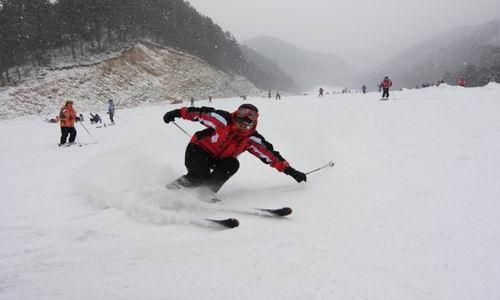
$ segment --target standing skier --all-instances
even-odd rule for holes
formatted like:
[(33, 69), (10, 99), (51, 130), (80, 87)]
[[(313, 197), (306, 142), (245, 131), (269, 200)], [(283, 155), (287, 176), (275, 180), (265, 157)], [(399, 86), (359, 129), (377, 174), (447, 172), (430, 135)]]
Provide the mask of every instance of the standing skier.
[(458, 83), (459, 86), (465, 87), (465, 79), (464, 77), (460, 77), (457, 83)]
[(73, 107), (73, 100), (67, 100), (64, 106), (60, 109), (59, 118), (61, 130), (61, 134), (59, 146), (65, 145), (69, 134), (69, 145), (73, 144), (76, 138), (77, 132), (75, 128), (75, 122), (80, 121)]
[(321, 86), (319, 89), (319, 97), (322, 97), (323, 95), (324, 90), (323, 89)]
[(367, 87), (365, 86), (367, 85), (364, 85), (360, 88), (362, 89), (362, 93), (365, 94), (366, 94)]
[(108, 112), (111, 123), (111, 124), (115, 124), (114, 121), (115, 106), (113, 100), (111, 99), (109, 99), (108, 104)]
[(392, 81), (390, 80), (388, 76), (385, 76), (385, 77), (381, 83), (380, 82), (380, 87), (381, 87), (383, 91), (382, 95), (382, 99), (380, 100), (388, 100), (389, 96), (389, 90), (392, 85)]
[(266, 141), (256, 130), (259, 113), (257, 107), (251, 104), (242, 104), (237, 110), (231, 113), (227, 111), (217, 110), (211, 107), (185, 107), (167, 112), (163, 118), (166, 123), (172, 122), (176, 117), (191, 121), (199, 122), (208, 128), (197, 132), (193, 135), (185, 153), (185, 165), (188, 172), (167, 187), (171, 188), (192, 187), (205, 186), (215, 193), (239, 170), (238, 156), (246, 150), (258, 158), (264, 163), (292, 177), (299, 183), (307, 180), (306, 174), (296, 170), (274, 149), (272, 144)]

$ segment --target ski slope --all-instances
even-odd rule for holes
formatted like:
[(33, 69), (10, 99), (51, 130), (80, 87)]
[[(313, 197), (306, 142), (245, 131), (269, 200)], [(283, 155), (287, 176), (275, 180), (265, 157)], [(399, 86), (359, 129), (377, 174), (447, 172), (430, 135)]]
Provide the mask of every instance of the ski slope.
[[(167, 191), (164, 185), (184, 173), (184, 151), (189, 138), (174, 125), (163, 123), (162, 114), (178, 105), (151, 106), (118, 110), (115, 118), (117, 125), (99, 128), (84, 122), (91, 136), (78, 124), (78, 137), (83, 147), (58, 148), (59, 126), (33, 118), (22, 118), (0, 122), (2, 141), (0, 145), (0, 299), (453, 299), (500, 299), (500, 85), (494, 83), (482, 88), (437, 87), (393, 92), (389, 101), (379, 101), (378, 93), (287, 97), (280, 101), (252, 97), (245, 100), (258, 106), (261, 113), (259, 130), (295, 168), (305, 172), (335, 160), (335, 166), (310, 174), (307, 183), (298, 184), (290, 177), (279, 173), (248, 153), (240, 156), (240, 171), (219, 191), (224, 203), (216, 205), (201, 202), (197, 193)], [(247, 214), (249, 207), (277, 208), (291, 206), (295, 212), (287, 218), (278, 219)], [(225, 230), (206, 223), (203, 218), (236, 217), (241, 222), (238, 228)], [(232, 111), (242, 103), (242, 99), (224, 100), (215, 99), (211, 106)], [(201, 129), (200, 124), (179, 120), (178, 124), (191, 133)]]

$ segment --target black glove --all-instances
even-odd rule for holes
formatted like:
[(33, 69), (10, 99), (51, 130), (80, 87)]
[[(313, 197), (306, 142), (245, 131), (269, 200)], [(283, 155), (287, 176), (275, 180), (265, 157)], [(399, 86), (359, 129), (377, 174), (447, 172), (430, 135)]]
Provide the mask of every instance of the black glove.
[(294, 178), (299, 183), (303, 181), (306, 182), (307, 180), (306, 174), (302, 173), (303, 172), (298, 171), (293, 168), (289, 166), (284, 171), (284, 173)]
[(77, 122), (81, 121), (79, 117), (76, 117), (75, 121)]
[(166, 113), (163, 118), (165, 123), (168, 123), (175, 120), (175, 118), (177, 118), (181, 117), (180, 110), (181, 109), (175, 109), (177, 110), (173, 110)]

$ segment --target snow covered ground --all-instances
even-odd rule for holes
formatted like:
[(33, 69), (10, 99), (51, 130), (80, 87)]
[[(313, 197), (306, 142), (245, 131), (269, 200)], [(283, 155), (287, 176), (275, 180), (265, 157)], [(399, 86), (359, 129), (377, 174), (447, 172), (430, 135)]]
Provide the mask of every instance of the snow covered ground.
[[(1, 143), (0, 148), (0, 299), (500, 299), (500, 85), (491, 84), (482, 88), (462, 88), (446, 86), (394, 92), (389, 101), (379, 101), (379, 93), (288, 97), (281, 101), (253, 98), (246, 99), (261, 109), (259, 130), (298, 170), (309, 171), (334, 160), (336, 166), (310, 174), (306, 184), (297, 184), (293, 179), (270, 168), (248, 153), (240, 156), (241, 169), (221, 190), (222, 205), (201, 203), (197, 194), (167, 191), (163, 185), (184, 173), (183, 156), (188, 137), (173, 125), (163, 124), (162, 115), (177, 105), (149, 106), (117, 111), (117, 125), (100, 128), (84, 123), (98, 144), (91, 144), (92, 138), (81, 126), (77, 126), (79, 140), (83, 147), (58, 148), (59, 126), (30, 117), (0, 122)], [(292, 206), (294, 213), (287, 218), (278, 219), (246, 214), (247, 208)], [(208, 225), (202, 220), (207, 217), (237, 217), (241, 223), (239, 228), (225, 230)], [(211, 105), (233, 111), (243, 100), (215, 100)], [(177, 123), (190, 132), (202, 129), (201, 125), (181, 120)]]
[(144, 42), (140, 42), (120, 53), (112, 53), (108, 56), (98, 55), (92, 56), (85, 62), (81, 60), (71, 61), (57, 59), (59, 64), (39, 70), (42, 75), (30, 79), (18, 85), (0, 88), (0, 120), (16, 118), (25, 115), (39, 115), (46, 116), (58, 111), (62, 103), (69, 99), (73, 100), (84, 110), (95, 111), (104, 107), (109, 99), (113, 99), (119, 108), (140, 106), (144, 104), (158, 103), (175, 100), (189, 101), (192, 96), (195, 100), (206, 99), (210, 96), (220, 98), (252, 95), (256, 96), (264, 94), (244, 77), (228, 74), (209, 65), (199, 58), (176, 50)]

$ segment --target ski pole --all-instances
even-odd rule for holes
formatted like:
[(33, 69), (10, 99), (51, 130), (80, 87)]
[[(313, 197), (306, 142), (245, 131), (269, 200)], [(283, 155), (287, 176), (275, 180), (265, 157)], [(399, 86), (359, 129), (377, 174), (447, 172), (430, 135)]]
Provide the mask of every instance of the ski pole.
[(80, 146), (78, 147), (82, 147), (82, 145), (79, 140), (78, 136), (76, 136), (77, 144)]
[(306, 175), (314, 172), (318, 171), (327, 167), (332, 167), (334, 166), (334, 162), (333, 161), (329, 161), (331, 162), (327, 162), (329, 163), (325, 165), (310, 171), (305, 173)]
[(82, 122), (78, 122), (78, 124), (80, 124), (85, 130), (93, 140), (96, 144), (97, 143), (96, 139), (95, 139), (83, 124)]
[(176, 126), (189, 137), (191, 137), (191, 135), (185, 130), (174, 121), (171, 122)]

